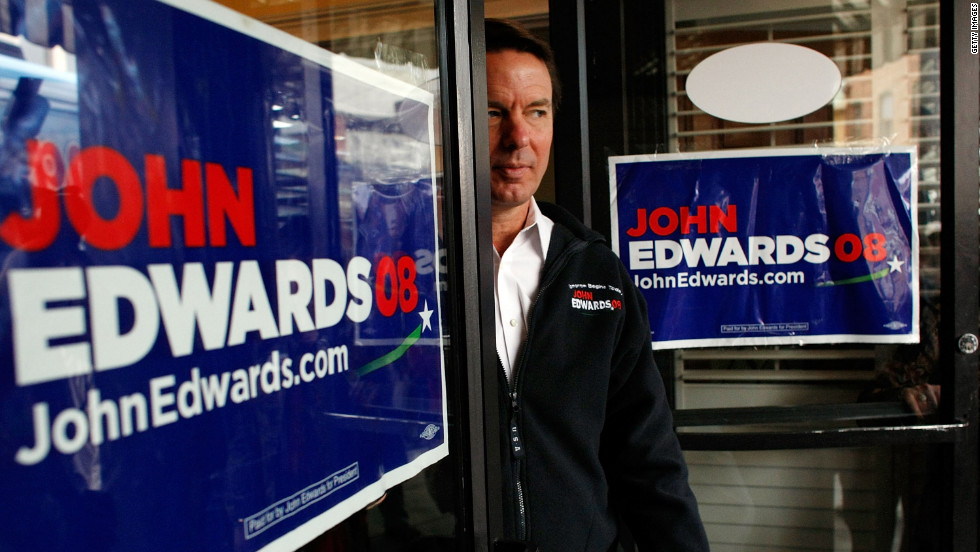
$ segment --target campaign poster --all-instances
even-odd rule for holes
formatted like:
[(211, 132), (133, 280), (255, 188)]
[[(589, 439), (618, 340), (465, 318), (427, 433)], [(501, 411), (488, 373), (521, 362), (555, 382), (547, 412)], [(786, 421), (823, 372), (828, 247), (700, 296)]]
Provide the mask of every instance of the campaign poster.
[(917, 154), (915, 148), (800, 148), (610, 157), (612, 243), (648, 304), (653, 348), (845, 343), (917, 343), (919, 327), (918, 237), (916, 216)]
[(0, 30), (8, 39), (0, 53), (0, 514), (0, 550), (173, 551), (295, 550), (447, 454), (447, 413), (439, 271), (433, 94), (208, 2), (132, 0), (44, 0), (1, 4)]

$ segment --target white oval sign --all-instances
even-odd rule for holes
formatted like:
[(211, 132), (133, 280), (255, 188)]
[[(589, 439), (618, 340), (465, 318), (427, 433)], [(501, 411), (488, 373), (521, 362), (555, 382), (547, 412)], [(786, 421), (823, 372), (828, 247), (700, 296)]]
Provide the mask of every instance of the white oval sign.
[(722, 119), (746, 123), (767, 123), (790, 120), (810, 113), (829, 103), (839, 90), (842, 82), (840, 70), (832, 60), (817, 51), (802, 46), (778, 43), (757, 43), (730, 48), (712, 55), (699, 63), (688, 76), (686, 86), (687, 95), (696, 106), (709, 114)]

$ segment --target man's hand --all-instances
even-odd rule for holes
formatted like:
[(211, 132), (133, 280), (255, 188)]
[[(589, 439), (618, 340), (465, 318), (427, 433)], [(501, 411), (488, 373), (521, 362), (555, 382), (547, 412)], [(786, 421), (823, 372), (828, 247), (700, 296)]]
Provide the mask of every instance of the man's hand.
[(941, 387), (938, 385), (926, 384), (921, 384), (917, 386), (906, 388), (902, 390), (902, 395), (906, 403), (919, 418), (921, 418), (928, 414), (934, 413), (938, 407), (941, 394)]

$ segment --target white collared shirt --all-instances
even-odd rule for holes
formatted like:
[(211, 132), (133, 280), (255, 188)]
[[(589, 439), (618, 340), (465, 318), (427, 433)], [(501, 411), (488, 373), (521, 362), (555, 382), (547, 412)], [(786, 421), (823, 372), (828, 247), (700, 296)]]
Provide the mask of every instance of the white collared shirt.
[(521, 347), (526, 337), (527, 317), (540, 285), (541, 273), (547, 254), (554, 223), (541, 213), (535, 201), (532, 197), (527, 219), (523, 228), (501, 257), (494, 247), (494, 285), (497, 352), (509, 381), (517, 364)]

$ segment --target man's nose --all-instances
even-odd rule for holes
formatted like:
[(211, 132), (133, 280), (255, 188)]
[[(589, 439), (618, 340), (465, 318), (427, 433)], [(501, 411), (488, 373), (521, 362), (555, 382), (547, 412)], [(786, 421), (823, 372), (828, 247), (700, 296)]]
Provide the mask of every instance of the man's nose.
[(520, 149), (526, 147), (530, 144), (530, 136), (528, 123), (520, 117), (510, 117), (507, 122), (506, 127), (505, 144), (514, 149)]

